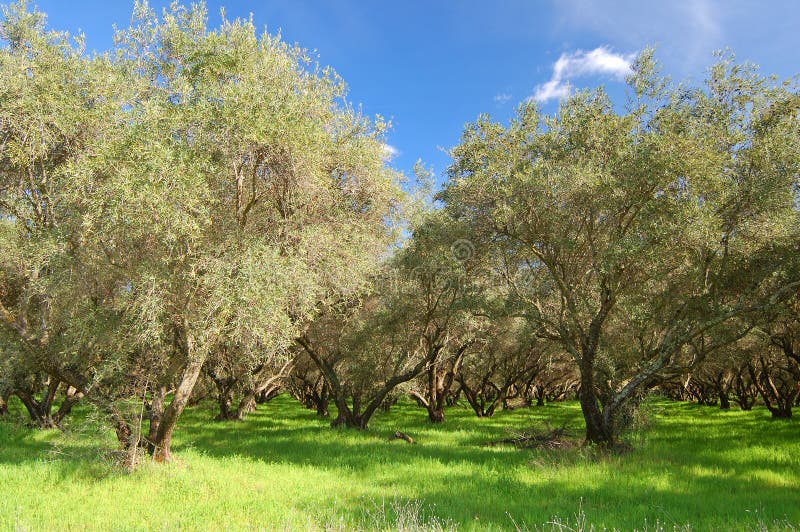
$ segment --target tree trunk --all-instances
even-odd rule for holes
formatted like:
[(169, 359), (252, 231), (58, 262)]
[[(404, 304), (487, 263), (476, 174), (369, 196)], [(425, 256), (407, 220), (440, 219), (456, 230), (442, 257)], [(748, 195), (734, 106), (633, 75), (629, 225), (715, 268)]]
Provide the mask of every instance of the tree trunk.
[(779, 369), (774, 379), (770, 374), (768, 362), (760, 358), (760, 372), (757, 372), (753, 364), (748, 365), (752, 379), (767, 408), (771, 413), (772, 417), (778, 419), (790, 419), (792, 415), (792, 406), (799, 393), (797, 381), (793, 371), (794, 367), (790, 367), (788, 372), (782, 374)]
[(232, 408), (233, 399), (231, 390), (228, 388), (219, 391), (217, 399), (218, 398), (219, 412), (215, 418), (215, 421), (224, 421), (233, 419), (234, 415)]
[(461, 382), (461, 388), (468, 403), (471, 407), (475, 413), (478, 418), (483, 418), (484, 414), (483, 405), (478, 401), (477, 393), (468, 387), (465, 382)]
[(214, 383), (217, 391), (217, 400), (219, 407), (219, 411), (213, 420), (218, 421), (225, 421), (237, 418), (237, 413), (233, 409), (233, 397), (238, 379), (230, 376), (227, 377), (218, 375), (218, 368), (214, 367), (206, 368), (206, 373)]
[(337, 416), (331, 423), (331, 427), (342, 427), (362, 430), (367, 428), (367, 424), (369, 419), (357, 413), (357, 409), (354, 407), (352, 411), (347, 404), (345, 398), (341, 397), (336, 399), (337, 410), (338, 412)]
[(112, 407), (111, 415), (114, 425), (115, 432), (122, 451), (129, 452), (136, 443), (134, 440), (134, 432), (129, 423), (125, 419), (123, 415), (116, 409)]
[(329, 389), (327, 385), (323, 380), (321, 389), (319, 394), (315, 395), (315, 403), (317, 415), (321, 417), (329, 417), (329, 404), (330, 398)]
[(122, 452), (121, 465), (129, 471), (133, 471), (136, 467), (139, 459), (139, 448), (141, 443), (141, 426), (140, 419), (136, 418), (133, 423), (129, 422), (121, 412), (112, 406), (110, 413), (116, 435)]
[(429, 420), (433, 423), (442, 423), (444, 420), (444, 412), (442, 408), (429, 408), (428, 411)]
[(8, 401), (11, 394), (10, 390), (1, 394), (0, 395), (0, 416), (8, 415)]
[(194, 355), (190, 340), (186, 352), (190, 357), (183, 370), (179, 384), (170, 403), (166, 408), (160, 421), (153, 444), (155, 448), (154, 457), (157, 462), (168, 462), (172, 460), (171, 449), (171, 442), (174, 429), (180, 416), (187, 404), (201, 371), (205, 358)]
[(594, 386), (593, 360), (595, 356), (591, 355), (582, 357), (580, 367), (580, 385), (578, 396), (586, 427), (586, 443), (602, 445), (609, 447), (613, 446), (615, 440), (613, 430), (606, 421), (611, 416), (604, 416), (600, 409)]
[(243, 396), (238, 405), (236, 410), (235, 419), (240, 420), (244, 419), (245, 414), (256, 411), (256, 407), (255, 392), (251, 391)]
[(156, 449), (155, 444), (159, 425), (164, 413), (164, 402), (168, 391), (164, 385), (153, 391), (153, 395), (148, 413), (149, 423), (149, 427), (147, 439), (147, 449), (150, 454), (154, 454)]
[(779, 419), (792, 419), (792, 404), (781, 404), (783, 405), (772, 406), (768, 405), (772, 418)]
[(581, 407), (586, 426), (586, 436), (585, 441), (589, 444), (595, 444), (607, 446), (612, 446), (614, 442), (614, 437), (612, 431), (606, 425), (602, 414), (598, 406), (597, 399), (593, 392), (585, 393), (580, 391), (579, 398)]
[(536, 389), (535, 393), (536, 401), (536, 405), (537, 407), (541, 407), (545, 406), (545, 391), (543, 386), (537, 386)]
[(429, 363), (435, 359), (441, 349), (440, 345), (434, 346), (415, 366), (403, 373), (395, 375), (386, 381), (381, 389), (377, 391), (375, 395), (370, 398), (362, 413), (361, 406), (362, 397), (358, 394), (351, 394), (353, 407), (351, 411), (347, 405), (346, 392), (340, 384), (333, 366), (319, 356), (305, 337), (301, 337), (296, 340), (306, 351), (325, 377), (335, 399), (338, 411), (338, 416), (331, 424), (331, 426), (344, 426), (349, 428), (366, 429), (369, 421), (376, 410), (384, 401), (390, 392), (400, 384), (407, 382), (420, 374)]
[(448, 406), (456, 406), (460, 398), (462, 391), (460, 384), (459, 383), (459, 387), (454, 391), (451, 390), (445, 397), (445, 404)]
[(53, 419), (51, 414), (53, 401), (59, 386), (60, 382), (55, 379), (51, 378), (41, 401), (37, 401), (32, 391), (28, 390), (16, 390), (15, 393), (22, 402), (29, 414), (32, 425), (41, 428), (48, 429), (57, 428), (57, 424)]
[(725, 393), (720, 393), (719, 397), (720, 403), (720, 409), (725, 410), (729, 410), (731, 405), (730, 406), (730, 401), (728, 395)]
[(353, 428), (355, 421), (348, 405), (347, 406), (346, 398), (341, 394), (335, 393), (334, 402), (337, 408), (337, 417), (330, 422), (331, 427), (338, 427), (342, 426), (350, 428)]
[(442, 406), (442, 396), (444, 392), (444, 381), (446, 377), (438, 375), (437, 367), (437, 363), (430, 363), (428, 370), (428, 398), (426, 406), (430, 422), (435, 423), (442, 423), (444, 420), (444, 412)]
[(59, 426), (63, 420), (71, 411), (73, 406), (83, 397), (82, 393), (78, 392), (75, 388), (70, 386), (66, 391), (64, 399), (54, 417), (54, 423)]
[(432, 403), (436, 398), (431, 396), (436, 394), (429, 394), (429, 398), (426, 398), (416, 391), (412, 391), (410, 394), (411, 398), (415, 400), (420, 407), (425, 408), (429, 418), (429, 421), (433, 423), (440, 423), (444, 421), (444, 412), (440, 400), (438, 404)]
[[(362, 430), (367, 429), (369, 421), (376, 411), (384, 401), (387, 395), (396, 387), (396, 383), (393, 383), (390, 379), (370, 400), (362, 412), (361, 407), (361, 397), (356, 395), (352, 398), (353, 408), (349, 408), (345, 397), (341, 395), (336, 398), (337, 409), (339, 413), (337, 417), (331, 424), (332, 427), (341, 426)], [(411, 376), (404, 380), (410, 380)]]

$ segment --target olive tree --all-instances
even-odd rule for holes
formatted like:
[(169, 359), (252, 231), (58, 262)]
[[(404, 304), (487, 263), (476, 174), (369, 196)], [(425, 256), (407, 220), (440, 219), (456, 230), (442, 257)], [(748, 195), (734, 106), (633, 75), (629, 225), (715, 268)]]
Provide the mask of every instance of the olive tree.
[[(304, 50), (257, 32), (250, 21), (226, 21), (216, 30), (207, 29), (205, 7), (173, 5), (159, 16), (144, 2), (136, 3), (133, 26), (116, 34), (117, 49), (108, 56), (89, 56), (64, 34), (44, 30), (44, 16), (19, 3), (6, 10), (0, 36), (8, 45), (0, 50), (0, 144), (0, 201), (2, 252), (0, 259), (0, 310), (2, 347), (19, 361), (3, 371), (4, 390), (14, 389), (47, 411), (61, 382), (70, 386), (71, 396), (86, 394), (112, 418), (123, 446), (134, 446), (130, 400), (145, 401), (151, 423), (147, 444), (159, 459), (169, 460), (172, 431), (210, 354), (216, 364), (256, 369), (267, 353), (275, 368), (285, 367), (293, 340), (308, 321), (326, 305), (358, 291), (377, 264), (374, 259), (394, 238), (393, 218), (401, 195), (396, 174), (384, 164), (384, 121), (364, 118), (346, 102), (343, 82), (332, 70), (317, 66)], [(42, 401), (33, 399), (27, 385), (45, 387)]]
[(46, 30), (44, 14), (28, 11), (24, 1), (3, 8), (0, 37), (4, 44), (0, 49), (0, 347), (8, 358), (3, 373), (6, 392), (14, 391), (25, 404), (33, 421), (42, 426), (53, 426), (68, 409), (53, 418), (50, 411), (59, 387), (69, 391), (67, 408), (95, 382), (92, 337), (87, 328), (90, 323), (102, 329), (111, 316), (103, 314), (101, 301), (108, 299), (115, 286), (89, 262), (80, 259), (81, 223), (69, 190), (75, 164), (85, 157), (90, 157), (97, 142), (104, 138), (114, 114), (114, 93), (118, 86), (106, 58), (84, 56), (81, 37), (71, 39), (68, 34)]
[(532, 103), (523, 104), (508, 128), (483, 117), (465, 129), (461, 144), (452, 151), (454, 160), (441, 198), (452, 217), (471, 226), (475, 236), (497, 247), (510, 279), (525, 278), (526, 282), (514, 284), (538, 335), (556, 341), (573, 359), (580, 373), (579, 396), (589, 443), (614, 444), (617, 417), (640, 392), (663, 378), (698, 363), (704, 355), (746, 333), (749, 326), (731, 327), (733, 336), (717, 335), (720, 344), (697, 347), (696, 341), (718, 326), (730, 326), (739, 316), (774, 303), (798, 281), (780, 274), (779, 248), (787, 246), (798, 226), (790, 189), (797, 172), (797, 96), (787, 85), (777, 84), (728, 59), (712, 68), (706, 89), (672, 88), (658, 76), (649, 51), (638, 58), (629, 81), (631, 96), (627, 110), (618, 113), (602, 89), (578, 93), (565, 101), (555, 116), (541, 116)]
[[(359, 289), (374, 263), (366, 258), (383, 249), (391, 238), (391, 218), (399, 193), (395, 173), (384, 165), (382, 139), (386, 124), (363, 117), (344, 101), (344, 85), (334, 72), (314, 65), (304, 50), (287, 45), (271, 35), (259, 35), (250, 21), (224, 21), (218, 29), (207, 29), (205, 7), (173, 5), (159, 16), (144, 3), (137, 3), (132, 27), (119, 32), (110, 70), (123, 81), (113, 94), (114, 114), (90, 155), (73, 163), (67, 189), (79, 219), (82, 261), (100, 270), (114, 288), (102, 302), (118, 319), (108, 342), (120, 367), (139, 369), (118, 372), (118, 389), (148, 401), (153, 389), (173, 392), (151, 432), (150, 445), (158, 460), (169, 460), (173, 430), (211, 353), (250, 358), (254, 352), (285, 353), (302, 325), (329, 301)], [(131, 431), (129, 419), (117, 417), (119, 433), (125, 438)]]
[(462, 236), (456, 226), (445, 223), (441, 212), (429, 212), (421, 218), (413, 229), (412, 238), (384, 264), (383, 274), (374, 279), (373, 289), (332, 309), (324, 318), (317, 321), (297, 340), (324, 376), (338, 411), (338, 416), (331, 424), (364, 429), (375, 412), (398, 386), (405, 384), (424, 372), (432, 379), (435, 396), (416, 395), (428, 410), (431, 421), (440, 423), (444, 418), (442, 403), (445, 395), (436, 393), (436, 380), (441, 376), (437, 370), (444, 359), (451, 357), (458, 358), (474, 341), (467, 325), (469, 296), (476, 288), (475, 264), (470, 257), (453, 252), (451, 242), (458, 242)]

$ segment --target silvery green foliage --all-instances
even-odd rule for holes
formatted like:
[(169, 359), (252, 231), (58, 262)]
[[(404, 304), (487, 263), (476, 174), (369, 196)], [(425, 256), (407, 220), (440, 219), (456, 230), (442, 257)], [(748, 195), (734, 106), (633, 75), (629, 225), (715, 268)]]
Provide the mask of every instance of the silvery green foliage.
[(345, 100), (344, 83), (331, 69), (318, 66), (305, 50), (283, 43), (279, 37), (259, 33), (249, 20), (224, 20), (218, 29), (207, 28), (205, 7), (173, 5), (159, 15), (142, 1), (136, 4), (132, 26), (117, 33), (114, 53), (93, 57), (65, 35), (44, 30), (44, 17), (20, 2), (5, 10), (0, 36), (9, 45), (0, 50), (0, 176), (3, 251), (0, 299), (5, 330), (23, 344), (44, 371), (79, 373), (81, 384), (109, 397), (140, 394), (143, 385), (173, 381), (187, 358), (200, 360), (221, 347), (250, 366), (260, 358), (281, 355), (300, 329), (326, 305), (359, 292), (393, 237), (392, 220), (402, 199), (397, 174), (385, 165), (382, 137), (388, 124), (359, 115)]
[[(634, 64), (628, 108), (619, 113), (602, 89), (580, 92), (563, 102), (555, 116), (543, 116), (531, 102), (523, 104), (508, 127), (484, 117), (466, 127), (460, 144), (454, 150), (449, 180), (440, 196), (452, 218), (469, 224), (476, 239), (495, 249), (506, 278), (527, 280), (510, 284), (513, 297), (543, 336), (554, 340), (581, 366), (584, 415), (607, 427), (597, 429), (599, 440), (613, 438), (614, 413), (639, 388), (700, 362), (706, 353), (743, 335), (749, 326), (740, 322), (742, 315), (772, 304), (795, 288), (799, 279), (786, 268), (786, 259), (798, 240), (797, 179), (800, 164), (797, 87), (760, 76), (751, 65), (740, 65), (726, 55), (710, 70), (706, 88), (673, 87), (658, 75), (651, 51), (644, 52)], [(704, 344), (711, 330), (725, 331)]]

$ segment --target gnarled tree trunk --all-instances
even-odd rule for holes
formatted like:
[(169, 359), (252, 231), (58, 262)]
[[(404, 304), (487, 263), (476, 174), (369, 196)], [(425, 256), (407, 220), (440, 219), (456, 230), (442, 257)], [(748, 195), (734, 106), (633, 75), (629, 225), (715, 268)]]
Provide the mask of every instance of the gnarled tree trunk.
[(534, 395), (536, 399), (536, 406), (541, 407), (545, 405), (545, 391), (544, 386), (537, 385), (534, 391)]
[(591, 362), (585, 362), (590, 367), (581, 367), (581, 376), (578, 396), (586, 427), (585, 443), (612, 446), (615, 442), (615, 436), (611, 413), (601, 411), (594, 384), (594, 374)]
[(168, 462), (172, 460), (171, 449), (172, 436), (179, 417), (186, 406), (202, 369), (206, 357), (193, 353), (191, 340), (188, 340), (186, 352), (188, 359), (182, 372), (178, 386), (171, 401), (165, 409), (158, 426), (153, 442), (155, 460), (161, 462)]
[(47, 387), (43, 395), (41, 400), (37, 400), (32, 390), (28, 389), (19, 389), (15, 390), (15, 394), (22, 402), (29, 414), (32, 425), (41, 428), (49, 429), (58, 427), (52, 416), (52, 406), (59, 387), (60, 383), (57, 379), (51, 377), (48, 382)]
[(792, 417), (792, 409), (794, 402), (800, 393), (798, 382), (800, 375), (796, 365), (790, 360), (788, 368), (772, 368), (769, 361), (760, 356), (758, 369), (752, 362), (748, 367), (752, 380), (773, 418), (788, 419)]
[[(452, 360), (440, 361), (433, 361), (428, 365), (426, 384), (426, 394), (423, 395), (415, 391), (411, 391), (411, 397), (416, 400), (418, 404), (426, 409), (430, 423), (440, 423), (444, 421), (444, 407), (453, 385), (456, 381), (455, 377), (459, 373), (464, 354), (473, 342), (469, 342), (458, 348)], [(445, 368), (441, 367), (445, 362), (449, 363)]]
[(347, 393), (340, 383), (333, 366), (320, 356), (307, 338), (301, 337), (295, 340), (308, 354), (323, 374), (331, 390), (338, 412), (337, 418), (330, 423), (332, 427), (343, 426), (349, 428), (366, 429), (371, 418), (384, 401), (391, 391), (401, 384), (409, 381), (421, 373), (431, 361), (435, 359), (442, 347), (438, 345), (433, 346), (413, 367), (391, 377), (369, 397), (367, 403), (362, 410), (362, 397), (356, 393), (352, 397), (352, 408), (348, 404)]
[(152, 398), (148, 410), (149, 427), (147, 439), (147, 449), (150, 454), (154, 454), (156, 449), (155, 442), (157, 438), (158, 430), (160, 423), (164, 413), (164, 405), (167, 392), (166, 386), (160, 386), (153, 391)]
[(74, 405), (78, 403), (83, 398), (83, 394), (70, 385), (64, 393), (64, 398), (58, 410), (53, 417), (53, 420), (56, 425), (60, 425), (64, 419), (71, 411)]

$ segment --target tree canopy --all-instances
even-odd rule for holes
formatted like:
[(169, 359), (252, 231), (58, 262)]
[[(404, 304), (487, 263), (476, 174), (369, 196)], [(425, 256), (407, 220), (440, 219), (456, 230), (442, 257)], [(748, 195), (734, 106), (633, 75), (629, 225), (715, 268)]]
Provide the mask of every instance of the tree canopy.
[(257, 30), (251, 20), (227, 20), (210, 29), (204, 5), (172, 5), (160, 13), (137, 1), (130, 27), (117, 31), (113, 51), (87, 54), (80, 38), (47, 29), (44, 15), (20, 1), (4, 8), (0, 31), (0, 396), (0, 415), (12, 395), (20, 398), (37, 426), (55, 427), (79, 400), (100, 411), (127, 452), (144, 446), (159, 460), (169, 461), (173, 430), (188, 403), (215, 395), (221, 410), (216, 419), (238, 418), (284, 389), (324, 416), (335, 403), (334, 425), (365, 429), (375, 412), (408, 393), (436, 424), (445, 421), (444, 408), (464, 397), (478, 416), (489, 417), (498, 409), (575, 396), (581, 404), (588, 443), (614, 446), (635, 407), (650, 390), (729, 405), (729, 394), (745, 409), (759, 396), (776, 417), (790, 417), (800, 381), (800, 260), (800, 94), (795, 83), (768, 77), (724, 52), (701, 86), (675, 85), (661, 75), (651, 49), (640, 53), (629, 76), (627, 105), (614, 103), (602, 88), (574, 93), (550, 116), (528, 100), (507, 125), (483, 115), (466, 127), (438, 193), (420, 162), (415, 184), (389, 165), (384, 142), (389, 126), (381, 117), (369, 118), (348, 102), (344, 81), (303, 49)]

